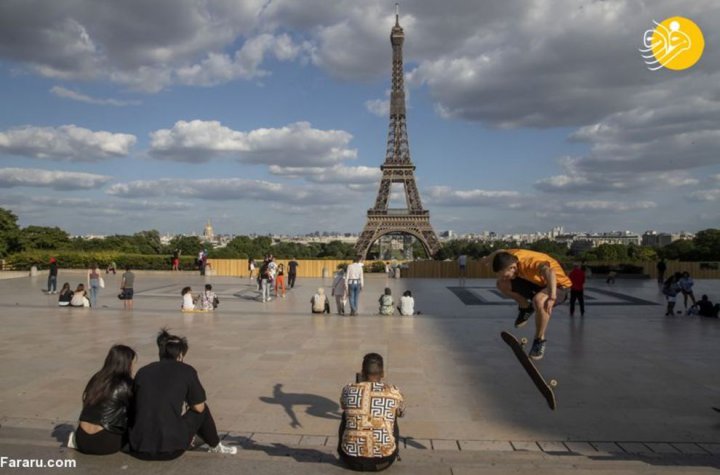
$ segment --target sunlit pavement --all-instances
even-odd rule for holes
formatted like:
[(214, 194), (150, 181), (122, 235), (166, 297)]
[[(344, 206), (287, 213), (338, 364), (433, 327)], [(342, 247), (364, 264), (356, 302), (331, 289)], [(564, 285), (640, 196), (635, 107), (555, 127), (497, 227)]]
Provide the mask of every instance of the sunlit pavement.
[[(664, 299), (653, 281), (619, 279), (613, 287), (595, 279), (588, 282), (586, 317), (569, 317), (567, 303), (557, 308), (550, 323), (546, 356), (538, 365), (545, 376), (558, 380), (558, 411), (551, 411), (499, 336), (502, 329), (531, 338), (533, 322), (518, 331), (512, 328), (517, 308), (499, 297), (491, 280), (468, 280), (463, 288), (456, 280), (367, 278), (358, 317), (311, 316), (309, 298), (320, 285), (330, 294), (330, 279), (301, 279), (286, 297), (260, 303), (254, 284), (245, 278), (201, 277), (194, 273), (137, 272), (135, 310), (126, 312), (117, 298), (120, 276), (107, 276), (97, 309), (57, 308), (55, 295), (45, 295), (46, 276), (0, 280), (2, 315), (0, 393), (0, 455), (20, 456), (23, 452), (74, 457), (88, 472), (120, 469), (177, 472), (206, 464), (222, 471), (242, 462), (254, 472), (331, 473), (342, 471), (332, 454), (337, 438), (341, 386), (353, 379), (364, 353), (375, 351), (385, 356), (387, 380), (401, 387), (407, 402), (407, 415), (401, 422), (403, 460), (391, 469), (397, 473), (477, 473), (512, 473), (539, 469), (552, 473), (573, 469), (623, 473), (700, 470), (720, 466), (720, 415), (710, 409), (720, 405), (720, 383), (717, 359), (720, 321), (681, 315), (665, 317)], [(186, 361), (198, 370), (219, 429), (228, 434), (227, 442), (242, 445), (241, 455), (232, 458), (193, 453), (176, 462), (152, 465), (121, 454), (107, 458), (86, 457), (61, 447), (60, 441), (79, 416), (81, 391), (114, 342), (127, 344), (138, 350), (141, 366), (158, 358), (154, 335), (163, 325), (189, 339), (190, 349)], [(187, 284), (199, 292), (206, 282), (212, 283), (222, 302), (215, 313), (181, 313), (180, 289)], [(412, 317), (377, 317), (378, 297), (387, 285), (398, 299), (406, 288), (413, 292), (420, 315)], [(713, 301), (720, 297), (720, 281), (696, 281), (696, 294), (708, 293)], [(84, 273), (61, 270), (58, 283), (83, 281)]]

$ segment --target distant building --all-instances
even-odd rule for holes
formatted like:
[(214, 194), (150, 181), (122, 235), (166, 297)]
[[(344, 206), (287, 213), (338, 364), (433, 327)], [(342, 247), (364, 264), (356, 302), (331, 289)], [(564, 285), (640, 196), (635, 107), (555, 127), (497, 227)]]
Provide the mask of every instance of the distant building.
[(214, 230), (210, 220), (208, 220), (208, 221), (204, 228), (203, 237), (204, 241), (211, 242), (213, 242), (215, 237), (214, 232)]
[(642, 245), (645, 246), (655, 247), (657, 248), (666, 246), (677, 240), (686, 240), (693, 239), (694, 235), (683, 231), (680, 233), (665, 233), (663, 232), (659, 233), (653, 230), (648, 230), (642, 236)]

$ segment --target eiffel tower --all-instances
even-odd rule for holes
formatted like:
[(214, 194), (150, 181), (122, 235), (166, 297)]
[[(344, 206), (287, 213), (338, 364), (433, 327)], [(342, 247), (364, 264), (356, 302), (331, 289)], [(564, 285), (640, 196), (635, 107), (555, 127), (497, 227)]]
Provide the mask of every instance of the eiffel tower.
[[(365, 258), (372, 244), (384, 235), (395, 233), (412, 235), (421, 243), (428, 256), (433, 256), (440, 250), (440, 243), (430, 223), (428, 210), (423, 209), (414, 175), (415, 165), (411, 162), (406, 124), (406, 113), (402, 48), (405, 33), (399, 24), (399, 11), (396, 3), (396, 21), (390, 36), (393, 52), (392, 77), (392, 88), (390, 98), (390, 116), (385, 163), (381, 166), (382, 174), (379, 190), (374, 207), (367, 211), (367, 221), (355, 247), (358, 256)], [(404, 185), (406, 208), (395, 209), (387, 207), (392, 183), (400, 183)]]

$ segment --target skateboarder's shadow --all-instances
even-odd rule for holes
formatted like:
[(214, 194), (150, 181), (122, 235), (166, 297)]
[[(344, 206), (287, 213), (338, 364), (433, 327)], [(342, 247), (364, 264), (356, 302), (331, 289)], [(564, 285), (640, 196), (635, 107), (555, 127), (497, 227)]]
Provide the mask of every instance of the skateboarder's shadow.
[(270, 404), (280, 404), (291, 419), (290, 425), (294, 428), (302, 427), (293, 409), (294, 406), (307, 406), (305, 412), (312, 416), (330, 419), (341, 420), (341, 415), (339, 405), (330, 399), (317, 395), (297, 393), (284, 393), (282, 390), (283, 384), (278, 383), (274, 386), (273, 393), (273, 397), (260, 397), (259, 399), (264, 402)]

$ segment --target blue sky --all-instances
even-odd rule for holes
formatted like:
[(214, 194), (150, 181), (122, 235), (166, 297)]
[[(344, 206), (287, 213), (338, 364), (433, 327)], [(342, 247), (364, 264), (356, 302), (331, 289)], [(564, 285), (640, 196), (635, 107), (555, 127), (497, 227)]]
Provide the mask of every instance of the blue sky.
[[(90, 0), (55, 2), (48, 0), (6, 0), (0, 4), (0, 205), (16, 212), (22, 225), (57, 225), (74, 234), (130, 233), (152, 228), (171, 233), (199, 232), (208, 218), (220, 233), (302, 233), (320, 230), (359, 232), (377, 192), (388, 126), (386, 105), (391, 63), (389, 33), (394, 21), (394, 2), (337, 0), (187, 0), (129, 1), (114, 5)], [(716, 50), (720, 9), (715, 2), (533, 0), (436, 2), (415, 0), (401, 3), (400, 21), (405, 30), (405, 60), (410, 148), (423, 203), (436, 230), (528, 232), (562, 225), (571, 230), (695, 231), (720, 224), (720, 130), (720, 66)], [(686, 71), (647, 71), (638, 52), (644, 31), (656, 21), (677, 15), (694, 19), (705, 33), (706, 49), (700, 63)]]

